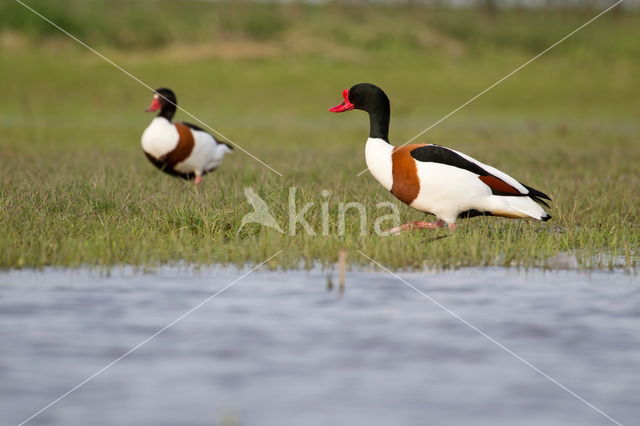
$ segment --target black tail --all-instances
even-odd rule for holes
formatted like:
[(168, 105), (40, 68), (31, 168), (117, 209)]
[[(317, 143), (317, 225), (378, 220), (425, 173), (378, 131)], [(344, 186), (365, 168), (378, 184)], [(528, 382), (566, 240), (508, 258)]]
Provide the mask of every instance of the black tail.
[(529, 192), (527, 195), (535, 201), (547, 207), (550, 207), (548, 203), (543, 200), (545, 199), (551, 201), (551, 198), (546, 194), (540, 191), (528, 186), (523, 184), (523, 185)]

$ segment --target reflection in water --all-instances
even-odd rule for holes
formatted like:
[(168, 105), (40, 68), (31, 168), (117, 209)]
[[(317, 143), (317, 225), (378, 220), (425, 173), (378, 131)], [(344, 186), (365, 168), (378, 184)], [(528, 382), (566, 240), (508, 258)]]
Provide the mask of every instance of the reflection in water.
[[(262, 271), (252, 274), (33, 420), (32, 424), (61, 425), (177, 425), (284, 425), (379, 425), (472, 424), (476, 425), (607, 424), (607, 420), (388, 274), (376, 272), (346, 272), (347, 293), (339, 297), (340, 268), (335, 273)], [(0, 277), (0, 409), (5, 423), (15, 425), (238, 277), (241, 271), (216, 267), (195, 272), (166, 268), (147, 275), (124, 269), (105, 276), (85, 270), (2, 273)], [(640, 381), (639, 278), (619, 273), (541, 272), (490, 268), (438, 273), (400, 273), (404, 279), (484, 331), (621, 422), (632, 425), (640, 414), (636, 397)]]

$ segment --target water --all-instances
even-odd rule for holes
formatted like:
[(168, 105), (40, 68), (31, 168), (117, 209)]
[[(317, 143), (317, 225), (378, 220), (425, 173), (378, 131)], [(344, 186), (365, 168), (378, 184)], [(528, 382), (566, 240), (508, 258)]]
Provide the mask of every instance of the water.
[[(318, 270), (309, 272), (256, 272), (245, 278), (29, 422), (34, 425), (368, 425), (606, 425), (612, 422), (389, 274), (382, 272), (348, 273), (345, 293), (327, 290), (327, 275)], [(86, 270), (0, 273), (0, 424), (14, 426), (241, 275), (237, 269), (214, 268), (195, 272), (166, 268), (147, 275), (124, 269), (107, 276)], [(526, 272), (495, 268), (462, 270), (442, 273), (400, 273), (401, 277), (625, 425), (640, 424), (640, 279), (622, 273)]]

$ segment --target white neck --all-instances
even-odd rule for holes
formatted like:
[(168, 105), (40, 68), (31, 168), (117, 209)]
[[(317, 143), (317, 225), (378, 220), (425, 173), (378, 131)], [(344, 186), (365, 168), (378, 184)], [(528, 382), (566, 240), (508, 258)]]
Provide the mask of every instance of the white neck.
[(157, 158), (167, 154), (175, 148), (179, 139), (178, 133), (174, 125), (164, 117), (155, 117), (152, 121), (143, 134), (141, 142), (144, 151)]
[(392, 152), (394, 147), (383, 139), (377, 138), (369, 138), (366, 143), (365, 152), (366, 163), (369, 170), (372, 174), (387, 190), (391, 190), (393, 184), (392, 165)]

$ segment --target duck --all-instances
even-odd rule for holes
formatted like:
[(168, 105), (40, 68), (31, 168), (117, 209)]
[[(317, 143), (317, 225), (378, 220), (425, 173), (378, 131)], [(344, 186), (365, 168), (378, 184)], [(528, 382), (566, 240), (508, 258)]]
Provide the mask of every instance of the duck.
[(233, 151), (232, 145), (224, 142), (217, 141), (213, 136), (194, 124), (183, 122), (172, 122), (177, 108), (177, 99), (175, 94), (170, 88), (159, 88), (155, 90), (150, 106), (144, 112), (159, 112), (142, 134), (141, 143), (144, 154), (153, 165), (169, 175), (191, 181), (197, 186), (201, 183), (204, 175), (215, 170), (221, 165), (224, 156)]
[(365, 157), (368, 170), (379, 183), (400, 201), (417, 210), (436, 217), (436, 222), (414, 221), (391, 229), (392, 234), (411, 229), (434, 229), (447, 227), (454, 232), (457, 219), (479, 216), (491, 216), (548, 221), (551, 217), (542, 206), (550, 207), (545, 200), (552, 201), (548, 195), (522, 183), (504, 172), (483, 163), (463, 153), (437, 144), (419, 143), (395, 146), (389, 142), (390, 102), (385, 92), (378, 86), (368, 83), (359, 83), (342, 92), (342, 102), (328, 110), (335, 113), (341, 113), (353, 110), (363, 110), (369, 114), (370, 129), (365, 148)]

